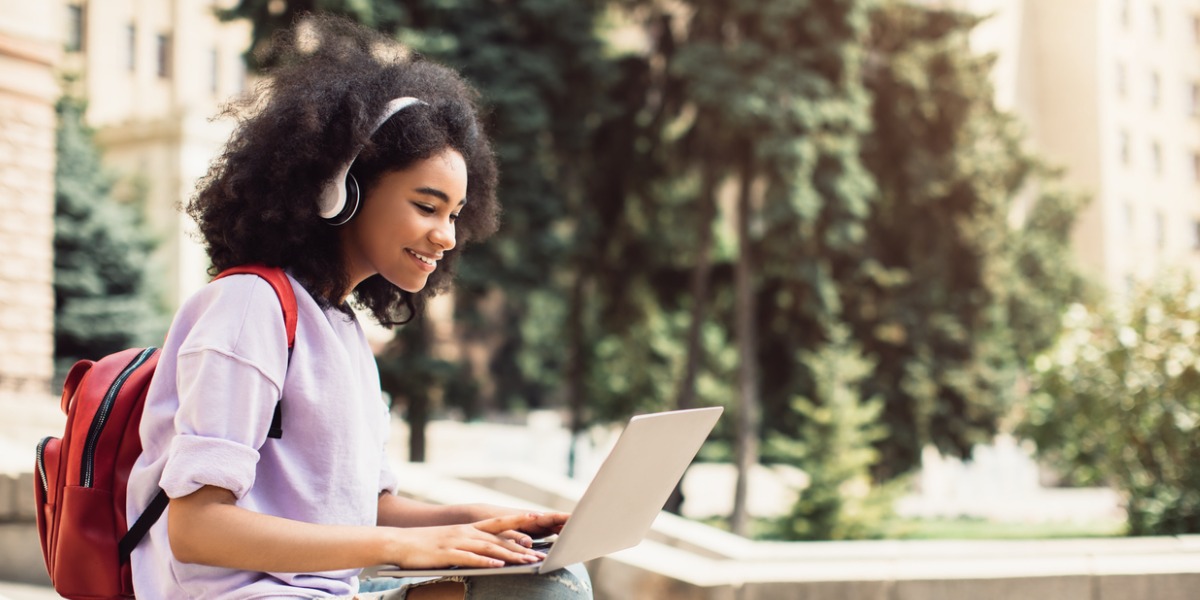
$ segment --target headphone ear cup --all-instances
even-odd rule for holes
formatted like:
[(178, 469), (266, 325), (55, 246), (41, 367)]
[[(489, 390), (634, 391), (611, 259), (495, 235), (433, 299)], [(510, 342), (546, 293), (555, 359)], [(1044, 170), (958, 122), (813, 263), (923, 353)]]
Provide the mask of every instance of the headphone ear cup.
[(357, 212), (361, 203), (361, 192), (360, 187), (356, 179), (352, 173), (347, 173), (346, 184), (346, 201), (342, 211), (333, 217), (326, 219), (328, 225), (337, 226), (343, 225), (351, 220)]

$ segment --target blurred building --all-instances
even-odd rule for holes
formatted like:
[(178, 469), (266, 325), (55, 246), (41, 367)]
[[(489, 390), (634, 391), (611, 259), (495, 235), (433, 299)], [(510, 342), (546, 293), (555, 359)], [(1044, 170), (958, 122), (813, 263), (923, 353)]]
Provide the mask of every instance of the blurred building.
[(1073, 242), (1080, 263), (1111, 291), (1119, 293), (1169, 267), (1184, 267), (1200, 273), (1200, 0), (949, 0), (941, 3), (992, 16), (977, 29), (971, 43), (979, 51), (997, 54), (993, 75), (999, 107), (1017, 113), (1027, 128), (1032, 148), (1050, 161), (1067, 169), (1067, 181), (1093, 198), (1081, 216)]
[(143, 203), (145, 215), (159, 243), (152, 267), (167, 306), (172, 308), (206, 281), (207, 258), (201, 246), (188, 234), (195, 226), (178, 208), (192, 196), (197, 180), (202, 177), (232, 131), (232, 121), (214, 119), (222, 103), (246, 90), (247, 74), (242, 57), (250, 42), (249, 22), (222, 23), (214, 11), (234, 5), (237, 0), (56, 0), (62, 4), (58, 18), (65, 42), (64, 72), (80, 76), (78, 92), (88, 100), (87, 122), (97, 130), (97, 141), (103, 150), (105, 162), (121, 176), (118, 196)]
[(0, 342), (0, 398), (48, 393), (53, 370), (53, 241), (55, 130), (56, 121), (54, 105), (59, 95), (55, 70), (61, 54), (61, 37), (56, 3), (47, 1), (0, 0), (0, 214)]

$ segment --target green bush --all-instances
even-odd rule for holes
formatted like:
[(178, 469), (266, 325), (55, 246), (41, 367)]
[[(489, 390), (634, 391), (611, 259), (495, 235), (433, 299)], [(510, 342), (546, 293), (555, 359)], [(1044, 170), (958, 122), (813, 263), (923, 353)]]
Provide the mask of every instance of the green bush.
[(1072, 306), (1064, 318), (1065, 331), (1055, 347), (1034, 361), (1033, 390), (1022, 431), (1038, 443), (1039, 453), (1061, 467), (1072, 484), (1110, 484), (1124, 493), (1131, 535), (1164, 535), (1200, 532), (1200, 438), (1196, 431), (1200, 418), (1200, 353), (1196, 352), (1200, 325), (1200, 290), (1189, 276), (1172, 274), (1133, 292), (1121, 306), (1105, 310), (1090, 310), (1081, 305)]

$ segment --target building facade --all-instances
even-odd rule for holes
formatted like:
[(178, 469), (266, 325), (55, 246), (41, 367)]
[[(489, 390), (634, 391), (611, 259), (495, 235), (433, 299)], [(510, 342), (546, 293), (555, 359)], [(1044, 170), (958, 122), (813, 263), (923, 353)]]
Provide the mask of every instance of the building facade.
[(53, 373), (53, 261), (55, 137), (56, 121), (54, 105), (60, 93), (56, 70), (61, 52), (58, 3), (49, 1), (0, 0), (0, 215), (0, 316), (0, 399), (48, 394)]
[(977, 30), (971, 42), (978, 51), (997, 54), (993, 76), (999, 105), (1019, 116), (1027, 128), (1031, 148), (1054, 164), (1065, 167), (1068, 183), (1090, 195), (1091, 201), (1080, 217), (1072, 243), (1081, 266), (1112, 293), (1120, 294), (1170, 268), (1200, 272), (1200, 0), (960, 0), (949, 3), (982, 15), (992, 15)]
[(147, 221), (159, 243), (152, 266), (165, 304), (172, 308), (206, 281), (208, 262), (201, 247), (190, 234), (195, 225), (179, 210), (192, 196), (196, 185), (233, 130), (230, 119), (216, 119), (223, 104), (246, 90), (248, 77), (242, 56), (250, 44), (250, 26), (247, 22), (221, 23), (214, 11), (234, 5), (237, 0), (64, 0), (62, 19), (66, 51), (63, 70), (80, 78), (77, 91), (88, 100), (87, 122), (96, 129), (106, 164), (121, 178), (117, 196), (141, 202)]

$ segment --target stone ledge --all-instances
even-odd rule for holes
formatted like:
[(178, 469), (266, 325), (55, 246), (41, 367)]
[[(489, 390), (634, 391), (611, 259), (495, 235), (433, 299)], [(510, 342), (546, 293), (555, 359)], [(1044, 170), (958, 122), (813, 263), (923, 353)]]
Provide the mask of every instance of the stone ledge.
[(0, 523), (33, 523), (36, 519), (36, 512), (33, 487), (34, 475), (30, 473), (0, 473)]

